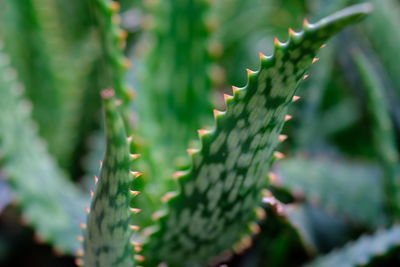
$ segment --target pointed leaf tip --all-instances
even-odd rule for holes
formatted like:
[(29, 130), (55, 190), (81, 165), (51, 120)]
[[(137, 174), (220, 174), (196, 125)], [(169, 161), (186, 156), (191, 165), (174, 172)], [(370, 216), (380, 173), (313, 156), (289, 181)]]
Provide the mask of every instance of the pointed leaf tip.
[(125, 58), (124, 59), (122, 63), (122, 67), (125, 69), (129, 69), (132, 65), (132, 63), (129, 59)]
[(110, 88), (106, 89), (105, 89), (100, 92), (101, 97), (106, 100), (107, 99), (108, 99), (112, 98), (115, 94), (115, 93), (114, 89)]
[(279, 141), (281, 142), (285, 141), (288, 137), (289, 136), (285, 135), (281, 134), (283, 135), (279, 135)]
[(199, 129), (198, 132), (199, 136), (201, 137), (205, 135), (210, 133), (210, 131), (208, 130), (203, 129)]
[(78, 266), (83, 266), (84, 264), (84, 263), (83, 259), (80, 258), (76, 258), (75, 260), (75, 264)]
[(153, 220), (157, 220), (159, 219), (167, 213), (163, 212), (165, 211), (159, 210), (155, 212), (151, 215), (151, 217)]
[(143, 176), (143, 173), (135, 171), (131, 171), (132, 176), (135, 178), (137, 178), (141, 176), (142, 174)]
[(252, 75), (256, 74), (256, 72), (251, 70), (247, 68), (246, 67), (246, 71), (248, 76), (252, 76)]
[(135, 214), (139, 214), (137, 213), (141, 212), (141, 209), (137, 208), (130, 208), (130, 211)]
[(120, 30), (118, 34), (118, 37), (122, 40), (126, 40), (128, 36), (128, 32), (125, 30)]
[(84, 251), (82, 249), (78, 249), (75, 251), (75, 255), (78, 257), (80, 257), (84, 256)]
[(197, 149), (190, 148), (186, 150), (189, 155), (192, 155), (200, 150)]
[(143, 262), (145, 259), (145, 257), (141, 255), (137, 254), (135, 254), (134, 257), (135, 260), (139, 262)]
[(186, 174), (188, 173), (185, 171), (178, 171), (174, 173), (172, 177), (175, 179), (179, 179), (180, 178)]
[(303, 22), (303, 26), (304, 28), (308, 28), (310, 25), (310, 24), (307, 18), (304, 18)]
[(224, 94), (224, 96), (225, 102), (233, 98), (233, 96), (226, 94)]
[(261, 228), (260, 227), (257, 223), (253, 222), (249, 224), (250, 231), (254, 234), (259, 234), (261, 232)]
[(164, 203), (168, 202), (169, 200), (176, 196), (176, 193), (174, 192), (168, 192), (163, 196), (161, 197), (161, 201)]
[(293, 96), (292, 101), (293, 102), (295, 102), (299, 100), (301, 98), (298, 96)]
[(130, 154), (131, 159), (135, 160), (136, 159), (137, 159), (142, 155), (140, 154)]
[(277, 184), (279, 182), (279, 178), (278, 175), (273, 172), (269, 172), (268, 175), (269, 180), (271, 184)]
[(133, 241), (132, 240), (131, 244), (136, 247), (137, 246), (142, 246), (142, 243), (141, 242)]
[(215, 118), (223, 114), (225, 113), (222, 111), (220, 111), (216, 109), (213, 110), (214, 116)]
[(114, 1), (110, 2), (110, 7), (109, 5), (110, 11), (111, 11), (115, 13), (119, 11), (120, 9), (120, 4), (118, 2)]
[(295, 36), (297, 33), (291, 28), (290, 29), (289, 27), (288, 32), (290, 36)]
[(267, 215), (265, 211), (262, 207), (256, 207), (255, 211), (256, 215), (256, 217), (260, 220), (261, 220), (265, 219)]
[(362, 4), (357, 4), (343, 9), (329, 16), (324, 18), (315, 24), (315, 26), (322, 27), (324, 27), (340, 21), (345, 22), (343, 23), (341, 28), (342, 28), (350, 23), (352, 23), (356, 22), (365, 17), (370, 13), (372, 12), (373, 8), (372, 4), (368, 3), (360, 3)]
[(140, 191), (138, 191), (130, 190), (131, 197), (132, 196), (134, 197), (140, 194)]
[(259, 53), (259, 57), (261, 60), (265, 60), (267, 57), (265, 54), (260, 51)]
[(278, 151), (275, 151), (274, 153), (274, 157), (279, 160), (280, 159), (286, 158), (284, 157), (286, 156), (282, 153)]
[(140, 226), (136, 225), (130, 225), (129, 228), (134, 231), (139, 231), (141, 229)]
[(240, 90), (240, 88), (235, 86), (232, 86), (233, 93), (235, 93)]

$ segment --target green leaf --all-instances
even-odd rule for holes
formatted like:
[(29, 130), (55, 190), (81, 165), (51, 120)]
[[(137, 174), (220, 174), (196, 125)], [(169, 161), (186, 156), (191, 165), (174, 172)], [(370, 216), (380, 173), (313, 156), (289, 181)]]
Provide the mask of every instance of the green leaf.
[(361, 237), (355, 241), (348, 244), (343, 247), (332, 252), (324, 256), (318, 258), (305, 266), (310, 267), (317, 267), (356, 266), (364, 266), (370, 263), (377, 258), (384, 256), (390, 252), (400, 250), (400, 227), (397, 225), (389, 229), (385, 230), (379, 230), (375, 233), (371, 235), (366, 235)]
[(126, 70), (130, 67), (131, 63), (123, 54), (123, 49), (126, 43), (126, 32), (120, 28), (120, 16), (118, 13), (120, 6), (118, 2), (109, 0), (90, 0), (94, 12), (96, 25), (99, 32), (102, 51), (103, 55), (102, 62), (105, 66), (102, 70), (101, 88), (112, 88), (115, 90), (116, 98), (121, 102), (122, 108), (121, 110), (127, 133), (128, 135), (132, 128), (130, 115), (129, 114), (130, 102), (133, 97), (133, 93), (129, 88), (125, 81), (125, 76)]
[(380, 57), (389, 76), (392, 82), (391, 85), (394, 90), (400, 95), (400, 76), (398, 75), (400, 72), (400, 66), (394, 55), (396, 54), (400, 45), (400, 33), (398, 30), (398, 26), (400, 23), (400, 17), (398, 16), (400, 9), (396, 0), (373, 0), (371, 1), (374, 5), (374, 12), (372, 15), (370, 20), (365, 25), (366, 31), (372, 44), (375, 49), (374, 50)]
[(257, 266), (297, 266), (302, 262), (309, 260), (311, 255), (315, 254), (316, 250), (314, 242), (308, 220), (302, 206), (294, 204), (285, 205), (270, 196), (265, 198), (263, 202), (267, 204), (266, 209), (267, 214), (266, 219), (260, 222), (261, 231), (255, 239), (255, 248), (258, 253), (258, 260), (260, 261)]
[(35, 227), (39, 237), (44, 241), (53, 243), (58, 250), (69, 253), (73, 253), (82, 246), (75, 237), (80, 234), (79, 224), (85, 221), (84, 206), (89, 200), (72, 183), (68, 182), (67, 178), (47, 151), (45, 142), (38, 137), (37, 125), (32, 122), (30, 116), (31, 104), (22, 98), (23, 86), (16, 81), (16, 72), (8, 65), (10, 58), (5, 54), (0, 52), (0, 150), (2, 155), (0, 165), (17, 196), (22, 208), (23, 218)]
[(177, 165), (185, 164), (185, 149), (196, 136), (196, 131), (201, 125), (212, 121), (211, 91), (212, 87), (211, 77), (219, 74), (212, 65), (214, 54), (220, 53), (218, 45), (210, 41), (210, 33), (215, 32), (216, 22), (210, 11), (210, 5), (207, 1), (187, 0), (185, 1), (166, 1), (148, 2), (147, 9), (148, 33), (144, 41), (141, 45), (145, 51), (141, 58), (143, 64), (138, 67), (139, 81), (138, 99), (137, 104), (140, 121), (138, 128), (138, 133), (150, 146), (146, 147), (143, 157), (151, 170), (151, 177), (157, 177), (158, 180), (170, 177)]
[(102, 166), (101, 173), (92, 200), (90, 210), (87, 221), (87, 229), (84, 235), (84, 262), (86, 266), (133, 266), (133, 260), (132, 254), (133, 248), (130, 242), (130, 238), (135, 226), (131, 226), (132, 214), (139, 211), (130, 207), (131, 200), (132, 196), (136, 194), (133, 190), (133, 179), (141, 175), (137, 172), (130, 171), (131, 158), (129, 144), (120, 109), (116, 106), (114, 97), (115, 92), (112, 89), (102, 90), (102, 96), (104, 100), (105, 116), (105, 123), (107, 144), (106, 153)]
[(279, 141), (279, 134), (284, 124), (288, 106), (291, 102), (299, 82), (304, 78), (305, 71), (310, 66), (317, 51), (327, 39), (346, 26), (364, 17), (371, 9), (371, 5), (365, 4), (343, 10), (314, 24), (305, 23), (303, 32), (290, 34), (288, 43), (275, 42), (275, 55), (268, 57), (261, 55), (261, 68), (257, 71), (248, 71), (248, 84), (243, 88), (234, 88), (234, 95), (227, 98), (227, 112), (215, 112), (216, 127), (211, 131), (199, 130), (202, 146), (200, 150), (192, 154), (192, 168), (186, 172), (178, 172), (175, 176), (178, 180), (180, 190), (169, 201), (166, 215), (161, 217), (157, 227), (146, 239), (143, 248), (146, 259), (143, 265), (152, 266), (165, 262), (179, 266), (183, 261), (189, 263), (206, 263), (210, 258), (230, 249), (232, 245), (248, 237), (249, 231), (246, 226), (255, 220), (255, 210), (259, 204), (261, 191), (266, 184), (265, 176), (274, 157), (280, 155), (273, 152)]
[(275, 186), (286, 188), (295, 194), (303, 194), (307, 201), (319, 205), (327, 210), (336, 212), (338, 215), (343, 216), (351, 221), (374, 227), (374, 226), (381, 225), (385, 222), (384, 205), (383, 201), (384, 197), (381, 180), (382, 176), (379, 170), (374, 166), (354, 162), (350, 163), (321, 157), (308, 159), (299, 157), (297, 158), (287, 159), (280, 161), (276, 168), (276, 172), (278, 180), (271, 183)]
[(127, 137), (132, 127), (129, 115), (130, 101), (133, 95), (129, 91), (124, 79), (125, 72), (130, 63), (124, 56), (122, 51), (125, 44), (125, 34), (119, 27), (119, 16), (118, 12), (119, 6), (117, 2), (106, 0), (92, 0), (95, 9), (97, 25), (100, 33), (105, 65), (104, 77), (102, 86), (109, 89), (102, 90), (101, 94), (104, 101), (106, 137), (107, 141), (106, 152), (98, 183), (94, 192), (87, 223), (87, 229), (84, 235), (84, 264), (88, 266), (133, 266), (134, 258), (140, 262), (141, 255), (133, 255), (133, 248), (130, 242), (132, 231), (138, 230), (136, 225), (131, 225), (132, 215), (141, 210), (131, 207), (132, 198), (140, 192), (133, 190), (133, 179), (138, 177), (142, 173), (130, 170), (131, 161), (140, 155), (130, 155), (131, 140)]
[(388, 107), (384, 92), (385, 88), (382, 81), (378, 75), (371, 62), (362, 51), (357, 51), (352, 54), (363, 81), (368, 104), (367, 107), (371, 115), (373, 134), (373, 140), (377, 156), (377, 157), (381, 163), (384, 173), (384, 185), (386, 205), (386, 210), (392, 217), (400, 216), (400, 190), (398, 187), (400, 180), (400, 174), (398, 170), (399, 156), (396, 148), (397, 146), (394, 128), (392, 124)]
[(0, 34), (5, 43), (5, 49), (11, 57), (11, 61), (21, 76), (20, 79), (26, 87), (26, 94), (32, 101), (34, 107), (32, 113), (32, 118), (38, 122), (40, 135), (47, 141), (49, 153), (53, 154), (64, 169), (70, 167), (72, 154), (79, 136), (77, 129), (81, 100), (83, 93), (82, 87), (86, 79), (86, 72), (98, 49), (90, 35), (84, 39), (72, 43), (67, 41), (66, 34), (61, 25), (61, 21), (58, 15), (60, 11), (54, 1), (40, 0), (26, 0), (18, 1), (6, 0), (0, 3)]

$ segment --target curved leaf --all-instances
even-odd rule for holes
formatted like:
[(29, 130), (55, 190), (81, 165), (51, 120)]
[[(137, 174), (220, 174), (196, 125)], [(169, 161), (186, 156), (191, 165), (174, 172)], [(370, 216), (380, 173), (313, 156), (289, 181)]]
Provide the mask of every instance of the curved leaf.
[(317, 51), (327, 39), (346, 26), (365, 16), (371, 9), (370, 5), (366, 4), (345, 9), (314, 24), (305, 23), (303, 32), (297, 33), (291, 31), (288, 43), (281, 43), (276, 40), (274, 55), (267, 57), (261, 54), (261, 68), (257, 71), (248, 71), (248, 84), (243, 88), (234, 88), (234, 95), (227, 97), (227, 112), (215, 112), (216, 126), (212, 131), (199, 130), (202, 146), (200, 150), (192, 153), (193, 167), (186, 172), (178, 172), (175, 176), (178, 180), (180, 190), (168, 203), (168, 212), (160, 218), (158, 226), (145, 242), (143, 248), (146, 259), (142, 265), (153, 266), (161, 262), (179, 265), (184, 261), (188, 263), (203, 263), (229, 249), (236, 243), (248, 238), (249, 231), (246, 226), (255, 219), (254, 209), (259, 205), (261, 190), (266, 184), (265, 177), (274, 155), (279, 157), (280, 153), (273, 153), (279, 141), (279, 134), (284, 124), (288, 106), (292, 99), (298, 84), (304, 77), (305, 72), (312, 63)]

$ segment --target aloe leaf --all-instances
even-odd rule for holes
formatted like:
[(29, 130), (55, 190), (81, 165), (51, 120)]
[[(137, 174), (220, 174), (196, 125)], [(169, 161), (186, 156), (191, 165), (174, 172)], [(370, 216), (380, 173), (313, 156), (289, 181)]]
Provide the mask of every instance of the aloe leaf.
[[(141, 44), (143, 52), (142, 59), (142, 67), (138, 66), (139, 79), (137, 104), (140, 121), (138, 128), (139, 134), (144, 139), (143, 143), (148, 143), (152, 145), (143, 156), (152, 172), (151, 176), (161, 180), (170, 177), (177, 165), (186, 165), (184, 152), (190, 141), (196, 137), (196, 131), (201, 125), (212, 121), (211, 91), (212, 85), (210, 77), (214, 74), (212, 63), (214, 55), (219, 53), (219, 48), (214, 46), (209, 37), (215, 30), (216, 22), (211, 14), (209, 1), (202, 1), (188, 0), (186, 1), (149, 1), (146, 6), (147, 16), (144, 25), (148, 31), (145, 41)], [(154, 73), (158, 73), (155, 80)]]
[(298, 84), (304, 78), (305, 72), (312, 63), (317, 51), (327, 39), (346, 26), (360, 19), (370, 12), (372, 6), (365, 4), (345, 9), (314, 24), (305, 23), (303, 32), (297, 33), (290, 31), (289, 41), (285, 43), (275, 42), (275, 51), (272, 57), (261, 56), (261, 68), (257, 71), (248, 71), (249, 80), (244, 88), (234, 88), (234, 96), (227, 96), (227, 112), (215, 112), (216, 122), (215, 130), (199, 130), (202, 147), (198, 152), (191, 150), (193, 163), (191, 169), (186, 172), (178, 172), (175, 176), (178, 180), (180, 190), (175, 197), (169, 198), (167, 215), (160, 217), (157, 228), (144, 240), (143, 251), (146, 259), (142, 265), (152, 266), (162, 262), (178, 265), (183, 261), (190, 263), (205, 263), (210, 258), (230, 249), (233, 244), (250, 235), (245, 226), (255, 219), (254, 211), (259, 204), (261, 191), (266, 184), (265, 176), (274, 157), (281, 154), (273, 152), (279, 141), (279, 134), (284, 124), (288, 106), (292, 100)]
[(264, 204), (267, 204), (266, 209), (267, 214), (266, 219), (259, 223), (261, 230), (256, 239), (256, 248), (259, 254), (259, 258), (260, 262), (257, 266), (296, 266), (310, 259), (310, 256), (316, 254), (316, 249), (309, 224), (308, 219), (304, 213), (302, 206), (294, 204), (286, 205), (269, 196), (264, 198)]
[(306, 201), (319, 205), (329, 211), (332, 211), (354, 222), (372, 227), (385, 224), (384, 203), (384, 193), (382, 189), (381, 174), (377, 167), (354, 162), (348, 163), (327, 158), (314, 158), (308, 159), (299, 157), (297, 158), (287, 159), (280, 161), (275, 170), (276, 175), (272, 181), (272, 185), (289, 189), (293, 193), (299, 195), (304, 195)]
[(388, 214), (400, 216), (400, 202), (399, 193), (400, 189), (398, 188), (400, 176), (398, 169), (399, 157), (396, 147), (397, 147), (394, 129), (391, 120), (386, 99), (384, 93), (385, 87), (374, 69), (372, 64), (361, 51), (356, 51), (353, 56), (363, 81), (366, 93), (368, 104), (367, 106), (371, 115), (372, 122), (373, 136), (375, 148), (377, 153), (377, 157), (380, 161), (384, 172), (384, 187), (385, 191), (386, 207)]
[[(365, 26), (370, 40), (373, 45), (374, 49), (381, 59), (384, 64), (385, 69), (390, 77), (392, 83), (391, 85), (398, 95), (400, 95), (400, 78), (398, 74), (400, 71), (400, 67), (397, 60), (393, 56), (396, 52), (400, 44), (400, 34), (398, 30), (398, 26), (400, 23), (400, 18), (398, 15), (400, 11), (397, 1), (393, 0), (373, 0), (374, 7), (375, 11), (370, 20)], [(379, 34), (379, 38), (375, 38), (377, 34)]]
[[(33, 101), (33, 118), (38, 122), (40, 135), (45, 138), (48, 143), (49, 152), (54, 155), (63, 168), (70, 167), (71, 159), (78, 137), (76, 129), (79, 117), (78, 113), (81, 102), (82, 88), (86, 72), (97, 50), (94, 42), (91, 42), (93, 38), (88, 38), (72, 44), (66, 41), (65, 34), (58, 16), (59, 11), (54, 1), (40, 0), (32, 0), (12, 1), (6, 0), (1, 3), (0, 13), (1, 21), (0, 34), (5, 42), (5, 49), (11, 57), (13, 64), (21, 76), (20, 78), (27, 88), (26, 95)], [(57, 66), (70, 66), (68, 69)]]
[(309, 260), (311, 255), (314, 254), (314, 244), (308, 242), (311, 241), (309, 230), (306, 225), (308, 223), (302, 208), (300, 205), (296, 205), (290, 204), (286, 205), (277, 200), (268, 191), (263, 201), (264, 205), (259, 211), (263, 218), (260, 220), (259, 225), (255, 223), (252, 225), (253, 229), (252, 231), (258, 235), (253, 238), (250, 238), (239, 246), (234, 247), (234, 256), (227, 255), (227, 259), (220, 263), (221, 265), (233, 263), (237, 266), (247, 266), (251, 267), (262, 266), (296, 266)]
[(121, 109), (127, 133), (127, 134), (131, 131), (132, 125), (128, 109), (129, 109), (133, 96), (133, 92), (125, 81), (125, 74), (127, 69), (131, 66), (131, 62), (123, 55), (123, 49), (126, 44), (127, 33), (120, 28), (120, 16), (118, 13), (120, 6), (118, 2), (109, 0), (91, 0), (90, 3), (92, 4), (97, 28), (99, 32), (102, 51), (104, 56), (102, 59), (104, 64), (104, 69), (102, 74), (101, 87), (104, 88), (112, 88), (115, 90), (116, 98), (121, 101), (122, 109)]
[(400, 227), (396, 225), (391, 228), (386, 230), (382, 229), (371, 235), (365, 235), (341, 248), (334, 251), (324, 256), (318, 258), (305, 266), (312, 267), (349, 266), (363, 266), (367, 265), (380, 257), (382, 257), (391, 252), (400, 250)]
[(351, 227), (348, 223), (335, 213), (324, 210), (317, 206), (306, 203), (301, 204), (291, 204), (287, 205), (289, 208), (286, 213), (290, 221), (308, 244), (311, 244), (314, 251), (321, 253), (332, 250), (334, 248), (342, 245), (352, 238), (354, 227)]
[(5, 54), (0, 52), (0, 150), (2, 154), (0, 165), (13, 189), (22, 207), (23, 217), (27, 223), (34, 226), (40, 239), (54, 244), (59, 251), (73, 253), (82, 246), (76, 238), (80, 234), (79, 224), (85, 221), (84, 207), (88, 201), (78, 189), (65, 178), (67, 178), (47, 151), (44, 141), (38, 137), (37, 126), (31, 121), (30, 114), (31, 104), (22, 98), (23, 87), (16, 81), (16, 72), (8, 65), (10, 58)]
[(121, 113), (115, 103), (114, 90), (108, 89), (101, 92), (104, 100), (105, 116), (105, 122), (107, 145), (105, 157), (103, 162), (100, 176), (91, 203), (90, 212), (88, 216), (86, 230), (84, 236), (84, 262), (86, 266), (133, 266), (133, 260), (132, 254), (133, 248), (129, 241), (135, 226), (131, 226), (132, 215), (140, 210), (130, 208), (131, 199), (136, 193), (133, 189), (133, 179), (141, 175), (137, 172), (130, 171), (131, 159), (129, 143)]
[(138, 158), (138, 154), (130, 154), (132, 139), (127, 137), (132, 127), (129, 115), (130, 100), (133, 96), (124, 80), (124, 73), (131, 63), (123, 56), (122, 49), (125, 44), (126, 33), (119, 28), (119, 4), (113, 1), (103, 0), (93, 0), (95, 8), (97, 25), (101, 35), (102, 47), (105, 57), (105, 68), (103, 84), (107, 89), (101, 90), (101, 95), (104, 101), (106, 138), (106, 152), (97, 184), (96, 188), (92, 195), (92, 201), (84, 235), (84, 256), (77, 262), (90, 266), (132, 266), (135, 259), (140, 262), (142, 255), (133, 253), (134, 248), (131, 243), (131, 236), (133, 231), (137, 231), (139, 227), (131, 224), (132, 215), (142, 211), (137, 208), (131, 208), (131, 203), (139, 191), (133, 189), (133, 179), (139, 177), (141, 173), (130, 170), (132, 160)]

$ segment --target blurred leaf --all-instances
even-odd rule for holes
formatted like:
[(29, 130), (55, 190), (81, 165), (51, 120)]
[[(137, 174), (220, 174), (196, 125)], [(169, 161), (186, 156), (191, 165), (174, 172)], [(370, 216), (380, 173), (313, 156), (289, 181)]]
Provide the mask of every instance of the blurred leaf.
[(384, 195), (382, 186), (381, 175), (376, 166), (354, 162), (340, 161), (320, 157), (311, 159), (303, 158), (295, 158), (282, 160), (277, 164), (276, 171), (279, 178), (275, 183), (276, 186), (288, 188), (295, 194), (304, 194), (306, 200), (312, 203), (318, 204), (328, 210), (332, 210), (341, 216), (344, 216), (354, 222), (373, 227), (384, 224), (386, 218), (384, 211)]
[(0, 164), (14, 191), (18, 201), (22, 204), (23, 216), (27, 222), (35, 227), (38, 234), (43, 241), (54, 243), (55, 247), (61, 251), (72, 253), (81, 246), (76, 237), (80, 232), (79, 226), (85, 219), (83, 208), (88, 202), (87, 198), (72, 184), (66, 178), (53, 159), (47, 152), (45, 144), (37, 135), (36, 125), (30, 119), (31, 104), (21, 97), (23, 88), (16, 80), (16, 72), (8, 66), (9, 57), (5, 53), (0, 53), (0, 108), (0, 147), (3, 157)]

